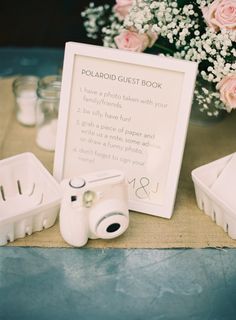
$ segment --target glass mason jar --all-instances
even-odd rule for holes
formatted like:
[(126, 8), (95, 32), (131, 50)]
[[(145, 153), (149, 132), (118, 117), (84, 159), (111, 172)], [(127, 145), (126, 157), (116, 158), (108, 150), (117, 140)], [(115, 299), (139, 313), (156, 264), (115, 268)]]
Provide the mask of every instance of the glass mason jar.
[(37, 87), (39, 78), (35, 76), (21, 76), (17, 78), (16, 78), (13, 83), (13, 92), (15, 97), (16, 113), (16, 117), (18, 121), (22, 124), (26, 126), (31, 126), (35, 125), (36, 121), (36, 113), (37, 91)]
[(38, 146), (46, 150), (53, 151), (55, 150), (56, 139), (57, 123), (59, 103), (60, 99), (61, 81), (61, 76), (55, 75), (51, 75), (39, 79), (37, 92), (38, 98), (36, 110), (36, 123), (37, 129), (36, 138), (36, 142)]

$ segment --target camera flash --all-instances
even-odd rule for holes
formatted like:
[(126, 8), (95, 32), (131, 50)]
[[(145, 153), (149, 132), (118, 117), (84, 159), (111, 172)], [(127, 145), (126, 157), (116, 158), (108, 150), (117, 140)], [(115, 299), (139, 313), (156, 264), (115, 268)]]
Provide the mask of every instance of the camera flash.
[(96, 197), (96, 196), (95, 192), (89, 190), (85, 192), (84, 191), (83, 198), (83, 203), (86, 208), (90, 208), (92, 206), (93, 202)]

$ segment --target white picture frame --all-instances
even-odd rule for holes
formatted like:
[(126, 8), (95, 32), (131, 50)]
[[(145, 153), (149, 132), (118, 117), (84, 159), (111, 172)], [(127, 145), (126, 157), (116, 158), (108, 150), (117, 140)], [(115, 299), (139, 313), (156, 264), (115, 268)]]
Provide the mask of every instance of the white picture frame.
[(149, 54), (132, 52), (72, 42), (67, 42), (65, 50), (58, 123), (56, 148), (54, 160), (54, 176), (59, 181), (65, 178), (72, 178), (93, 171), (105, 169), (119, 169), (125, 172), (129, 186), (129, 209), (166, 218), (170, 218), (173, 212), (175, 199), (188, 125), (197, 70), (197, 63)]

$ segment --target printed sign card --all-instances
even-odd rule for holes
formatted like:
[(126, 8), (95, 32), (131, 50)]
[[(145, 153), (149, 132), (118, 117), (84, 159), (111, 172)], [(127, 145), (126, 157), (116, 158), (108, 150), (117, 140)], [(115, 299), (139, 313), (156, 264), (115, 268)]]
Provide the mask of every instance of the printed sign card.
[(63, 73), (56, 152), (55, 155), (54, 174), (58, 180), (78, 176), (101, 169), (120, 169), (126, 172), (129, 190), (130, 209), (163, 217), (170, 218), (172, 213), (185, 141), (197, 67), (195, 63), (140, 53), (128, 52), (107, 48), (69, 42), (66, 46)]

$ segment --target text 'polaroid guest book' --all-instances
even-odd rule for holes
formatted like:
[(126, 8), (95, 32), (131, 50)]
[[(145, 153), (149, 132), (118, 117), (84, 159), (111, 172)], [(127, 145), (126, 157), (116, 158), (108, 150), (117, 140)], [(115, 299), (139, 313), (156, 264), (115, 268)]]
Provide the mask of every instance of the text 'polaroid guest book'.
[(173, 209), (185, 142), (197, 69), (196, 63), (148, 54), (132, 52), (77, 43), (67, 43), (65, 51), (57, 139), (54, 168), (54, 176), (60, 181), (65, 178), (70, 178), (98, 170), (109, 169), (118, 169), (125, 172), (129, 186), (129, 209), (167, 218), (171, 217)]

